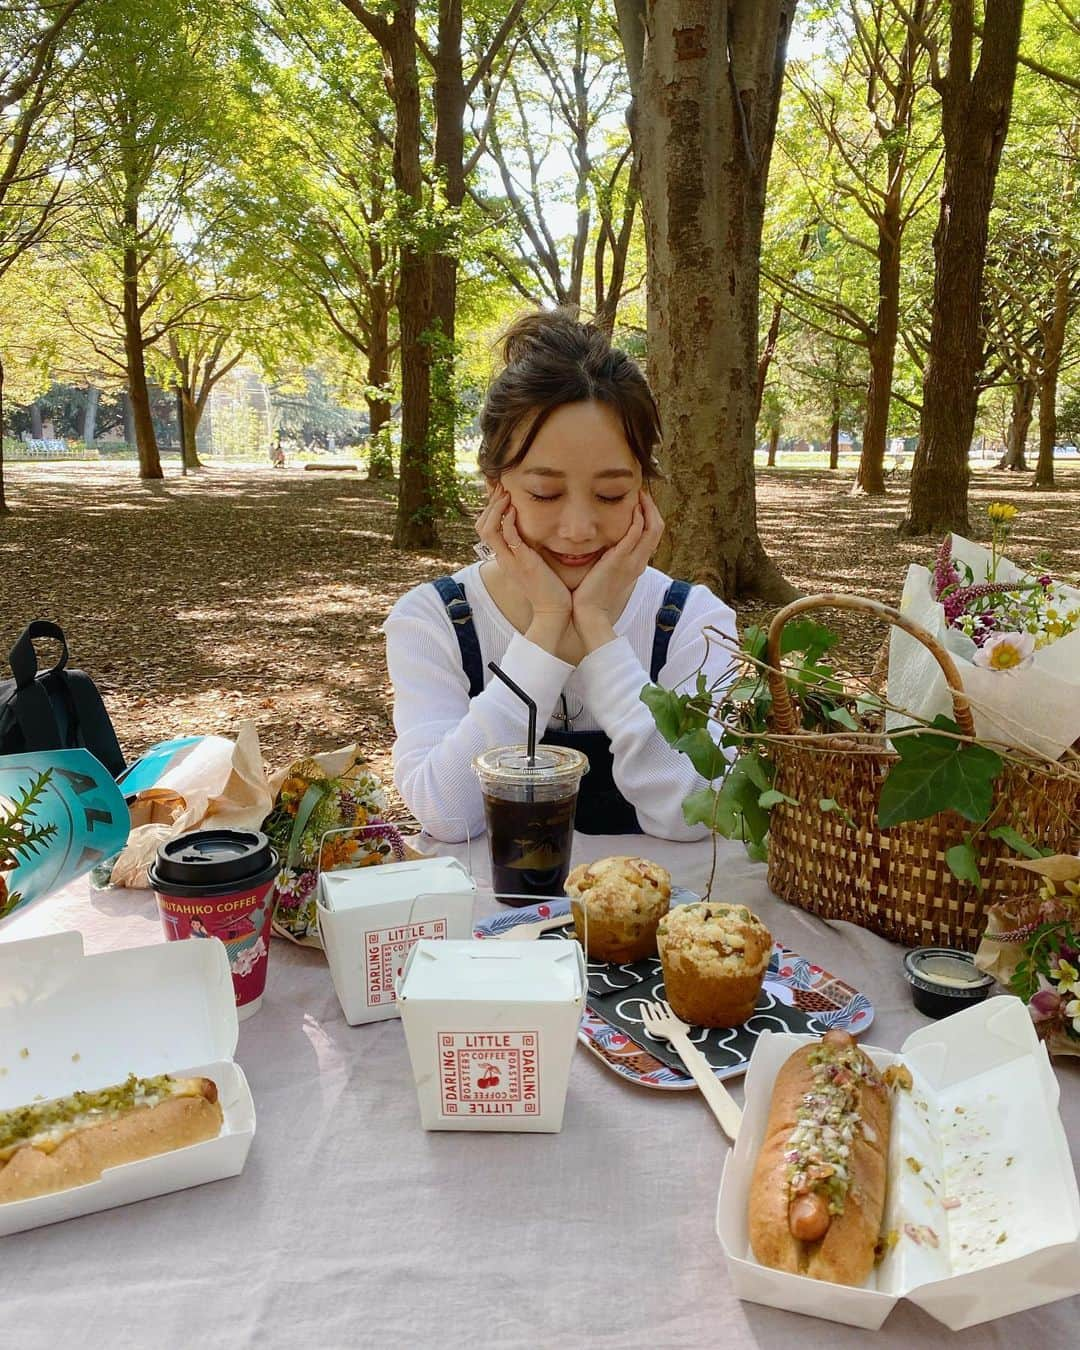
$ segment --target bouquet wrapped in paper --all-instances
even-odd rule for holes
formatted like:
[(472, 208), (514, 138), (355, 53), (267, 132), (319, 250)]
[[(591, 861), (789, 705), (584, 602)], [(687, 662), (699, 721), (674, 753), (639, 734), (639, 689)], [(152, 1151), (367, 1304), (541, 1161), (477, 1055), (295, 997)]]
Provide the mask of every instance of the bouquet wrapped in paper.
[(274, 898), (273, 930), (301, 945), (320, 947), (315, 900), (319, 872), (343, 868), (366, 867), (418, 856), (406, 846), (398, 828), (383, 818), (387, 803), (384, 789), (355, 746), (302, 759), (273, 775), (269, 783), (274, 797), (273, 808), (261, 825), (278, 852), (280, 863)]
[(995, 905), (988, 910), (986, 931), (975, 957), (976, 966), (989, 973), (1026, 1003), (1036, 1028), (1051, 1053), (1080, 1056), (1080, 856), (1058, 855), (1013, 864), (1032, 872), (1033, 889), (1030, 896)]
[[(956, 535), (946, 536), (933, 569), (911, 565), (904, 586), (900, 609), (936, 637), (953, 657), (972, 705), (978, 739), (1057, 761), (1080, 739), (1080, 590), (1043, 575), (1025, 574), (1000, 553), (1016, 508), (995, 503), (988, 508), (994, 537), (990, 549)], [(951, 715), (951, 702), (941, 670), (925, 647), (896, 627), (890, 636), (887, 702), (929, 722), (940, 714)], [(890, 732), (912, 719), (891, 711), (885, 725)]]

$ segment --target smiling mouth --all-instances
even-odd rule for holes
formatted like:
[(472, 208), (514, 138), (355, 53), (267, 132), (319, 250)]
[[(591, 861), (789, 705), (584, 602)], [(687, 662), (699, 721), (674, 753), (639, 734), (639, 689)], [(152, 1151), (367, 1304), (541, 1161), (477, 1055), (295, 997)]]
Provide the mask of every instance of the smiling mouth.
[(594, 562), (601, 556), (603, 550), (599, 549), (587, 554), (573, 555), (561, 553), (549, 550), (554, 558), (564, 566), (573, 567), (585, 566)]

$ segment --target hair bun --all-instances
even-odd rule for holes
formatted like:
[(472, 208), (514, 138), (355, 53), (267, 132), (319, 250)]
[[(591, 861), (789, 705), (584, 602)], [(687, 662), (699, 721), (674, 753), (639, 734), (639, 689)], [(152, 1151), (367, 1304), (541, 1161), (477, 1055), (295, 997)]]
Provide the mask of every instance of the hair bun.
[(518, 319), (503, 333), (502, 354), (504, 363), (509, 366), (524, 358), (545, 351), (561, 351), (566, 348), (568, 340), (575, 345), (580, 345), (582, 338), (590, 339), (597, 331), (593, 325), (581, 323), (570, 309), (561, 308), (553, 310), (529, 312)]

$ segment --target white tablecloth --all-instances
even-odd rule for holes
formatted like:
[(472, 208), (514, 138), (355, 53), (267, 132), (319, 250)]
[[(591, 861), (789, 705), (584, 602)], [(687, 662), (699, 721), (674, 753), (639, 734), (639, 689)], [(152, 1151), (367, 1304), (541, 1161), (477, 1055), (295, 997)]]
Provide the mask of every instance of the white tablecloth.
[[(321, 954), (274, 942), (264, 1007), (241, 1027), (237, 1055), (254, 1093), (259, 1125), (246, 1168), (239, 1177), (0, 1240), (0, 1342), (23, 1350), (228, 1347), (334, 1350), (338, 1347), (599, 1347), (863, 1347), (871, 1333), (738, 1301), (731, 1292), (714, 1229), (714, 1209), (727, 1142), (696, 1092), (649, 1091), (622, 1081), (583, 1049), (574, 1058), (563, 1133), (556, 1135), (426, 1133), (421, 1129), (402, 1028), (397, 1020), (352, 1029), (345, 1023)], [(749, 863), (741, 846), (720, 841), (715, 896), (749, 903), (784, 942), (870, 995), (877, 1012), (868, 1040), (891, 1049), (925, 1020), (913, 1010), (901, 969), (902, 949), (847, 924), (827, 924), (771, 897), (762, 866)], [(77, 927), (91, 952), (162, 941), (152, 895), (142, 892), (90, 894), (83, 881), (9, 921), (0, 941)], [(957, 1346), (1063, 1348), (1080, 1343), (1080, 1297), (952, 1335), (926, 1314), (902, 1302), (873, 1342), (877, 1346), (913, 1346), (946, 1338)], [(701, 892), (712, 860), (710, 846), (578, 836), (574, 862), (637, 849), (669, 867), (675, 881)], [(1080, 1064), (1058, 1061), (1063, 1114), (1076, 1158), (1080, 1153)], [(485, 840), (473, 844), (474, 870), (483, 883), (487, 869)]]

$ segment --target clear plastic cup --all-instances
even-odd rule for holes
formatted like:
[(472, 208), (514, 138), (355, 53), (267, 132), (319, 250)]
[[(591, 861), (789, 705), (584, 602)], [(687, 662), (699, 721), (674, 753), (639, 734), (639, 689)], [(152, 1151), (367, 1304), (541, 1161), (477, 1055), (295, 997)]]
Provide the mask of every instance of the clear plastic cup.
[(532, 897), (561, 895), (570, 867), (576, 805), (581, 777), (589, 770), (586, 755), (568, 747), (538, 745), (531, 761), (524, 744), (490, 748), (472, 761), (483, 793), (492, 871), (492, 889), (508, 903), (520, 905)]

